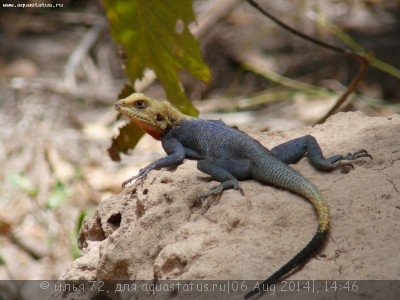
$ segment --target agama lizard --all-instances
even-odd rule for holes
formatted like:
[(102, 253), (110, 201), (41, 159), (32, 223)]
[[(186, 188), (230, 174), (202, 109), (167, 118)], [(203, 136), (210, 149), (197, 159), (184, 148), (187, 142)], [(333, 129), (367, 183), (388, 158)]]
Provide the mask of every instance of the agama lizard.
[(151, 170), (181, 165), (186, 158), (197, 160), (197, 168), (221, 183), (198, 197), (203, 200), (210, 196), (219, 195), (226, 189), (233, 188), (243, 193), (238, 180), (254, 179), (260, 182), (277, 186), (301, 195), (312, 203), (318, 213), (319, 221), (318, 229), (310, 242), (288, 262), (263, 282), (258, 289), (254, 289), (245, 295), (244, 299), (248, 299), (262, 290), (264, 286), (272, 284), (299, 266), (305, 263), (323, 243), (327, 236), (329, 227), (329, 211), (326, 201), (318, 189), (308, 180), (299, 173), (287, 165), (298, 161), (307, 154), (313, 166), (320, 170), (332, 170), (339, 166), (352, 164), (348, 162), (341, 164), (342, 159), (350, 161), (364, 157), (372, 158), (365, 149), (345, 155), (335, 155), (328, 158), (324, 158), (320, 147), (314, 137), (307, 135), (279, 145), (269, 150), (260, 143), (238, 129), (227, 126), (224, 122), (217, 120), (205, 120), (187, 116), (178, 111), (171, 103), (165, 100), (154, 100), (140, 93), (136, 93), (118, 101), (114, 108), (158, 141), (160, 139), (167, 156), (157, 160), (140, 170), (138, 174), (123, 182), (123, 187), (139, 177), (144, 178)]

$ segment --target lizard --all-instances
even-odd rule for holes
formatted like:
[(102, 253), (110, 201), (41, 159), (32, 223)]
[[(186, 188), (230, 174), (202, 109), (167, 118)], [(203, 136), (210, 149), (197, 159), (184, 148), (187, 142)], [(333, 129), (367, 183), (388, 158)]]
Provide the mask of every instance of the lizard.
[(220, 183), (198, 197), (202, 201), (211, 196), (220, 196), (224, 190), (233, 188), (243, 193), (238, 181), (249, 179), (257, 180), (262, 183), (276, 186), (298, 194), (311, 202), (317, 213), (319, 221), (318, 228), (311, 241), (290, 260), (259, 285), (245, 295), (243, 299), (248, 299), (261, 291), (267, 286), (274, 283), (306, 262), (322, 245), (326, 239), (329, 229), (329, 209), (326, 201), (318, 188), (302, 175), (289, 166), (307, 155), (314, 167), (319, 170), (328, 171), (335, 169), (340, 166), (354, 166), (349, 162), (361, 158), (373, 158), (365, 149), (343, 155), (334, 155), (325, 159), (317, 141), (312, 135), (306, 135), (279, 145), (269, 150), (256, 140), (238, 129), (227, 125), (222, 120), (207, 120), (189, 116), (182, 113), (167, 100), (155, 100), (141, 93), (134, 93), (115, 104), (115, 109), (155, 139), (160, 140), (167, 156), (160, 158), (140, 170), (138, 174), (123, 182), (123, 187), (138, 178), (144, 179), (150, 171), (166, 167), (175, 167), (183, 163), (185, 159), (197, 160), (197, 168), (207, 174)]

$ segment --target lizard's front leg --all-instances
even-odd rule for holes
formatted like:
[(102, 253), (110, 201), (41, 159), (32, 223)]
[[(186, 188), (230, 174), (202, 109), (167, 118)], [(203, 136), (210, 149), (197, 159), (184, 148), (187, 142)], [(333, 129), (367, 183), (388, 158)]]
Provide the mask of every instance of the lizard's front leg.
[(271, 151), (274, 155), (287, 164), (294, 164), (307, 154), (313, 166), (319, 170), (328, 171), (332, 170), (338, 167), (349, 166), (353, 167), (351, 163), (342, 163), (336, 164), (344, 160), (352, 161), (364, 157), (373, 158), (366, 150), (361, 150), (343, 155), (334, 155), (328, 158), (324, 158), (322, 151), (316, 139), (310, 135), (306, 135), (276, 146)]
[(212, 188), (200, 196), (198, 200), (203, 200), (211, 196), (220, 195), (224, 190), (232, 188), (238, 190), (243, 194), (243, 191), (239, 185), (239, 180), (241, 180), (249, 178), (249, 174), (250, 162), (247, 160), (242, 160), (210, 159), (205, 160), (199, 160), (197, 164), (198, 169), (203, 172), (211, 176), (215, 180), (220, 182), (220, 184)]
[(124, 187), (135, 179), (140, 178), (144, 180), (148, 173), (152, 170), (156, 169), (160, 169), (164, 167), (174, 167), (182, 164), (185, 158), (185, 149), (179, 141), (174, 139), (171, 139), (162, 144), (169, 155), (161, 158), (153, 162), (147, 166), (139, 170), (139, 173), (126, 180), (122, 183), (122, 187)]

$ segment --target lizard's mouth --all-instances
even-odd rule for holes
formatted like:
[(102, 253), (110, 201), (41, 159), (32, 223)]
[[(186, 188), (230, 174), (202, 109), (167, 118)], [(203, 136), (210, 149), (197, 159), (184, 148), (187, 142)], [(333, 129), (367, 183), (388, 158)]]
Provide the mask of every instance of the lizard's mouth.
[(131, 119), (132, 113), (128, 108), (123, 105), (118, 104), (120, 103), (115, 103), (114, 106), (115, 110), (119, 112), (125, 116), (126, 117), (130, 119)]

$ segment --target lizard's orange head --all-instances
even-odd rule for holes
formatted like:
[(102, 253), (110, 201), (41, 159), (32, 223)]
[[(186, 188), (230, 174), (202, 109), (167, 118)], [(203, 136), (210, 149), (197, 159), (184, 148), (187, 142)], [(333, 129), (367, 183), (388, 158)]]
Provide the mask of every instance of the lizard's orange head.
[(178, 122), (186, 117), (186, 116), (179, 112), (172, 104), (165, 100), (154, 100), (141, 93), (134, 93), (129, 96), (118, 101), (115, 105), (115, 109), (121, 113), (154, 138), (160, 140), (163, 133), (165, 133), (171, 126), (175, 126)]

